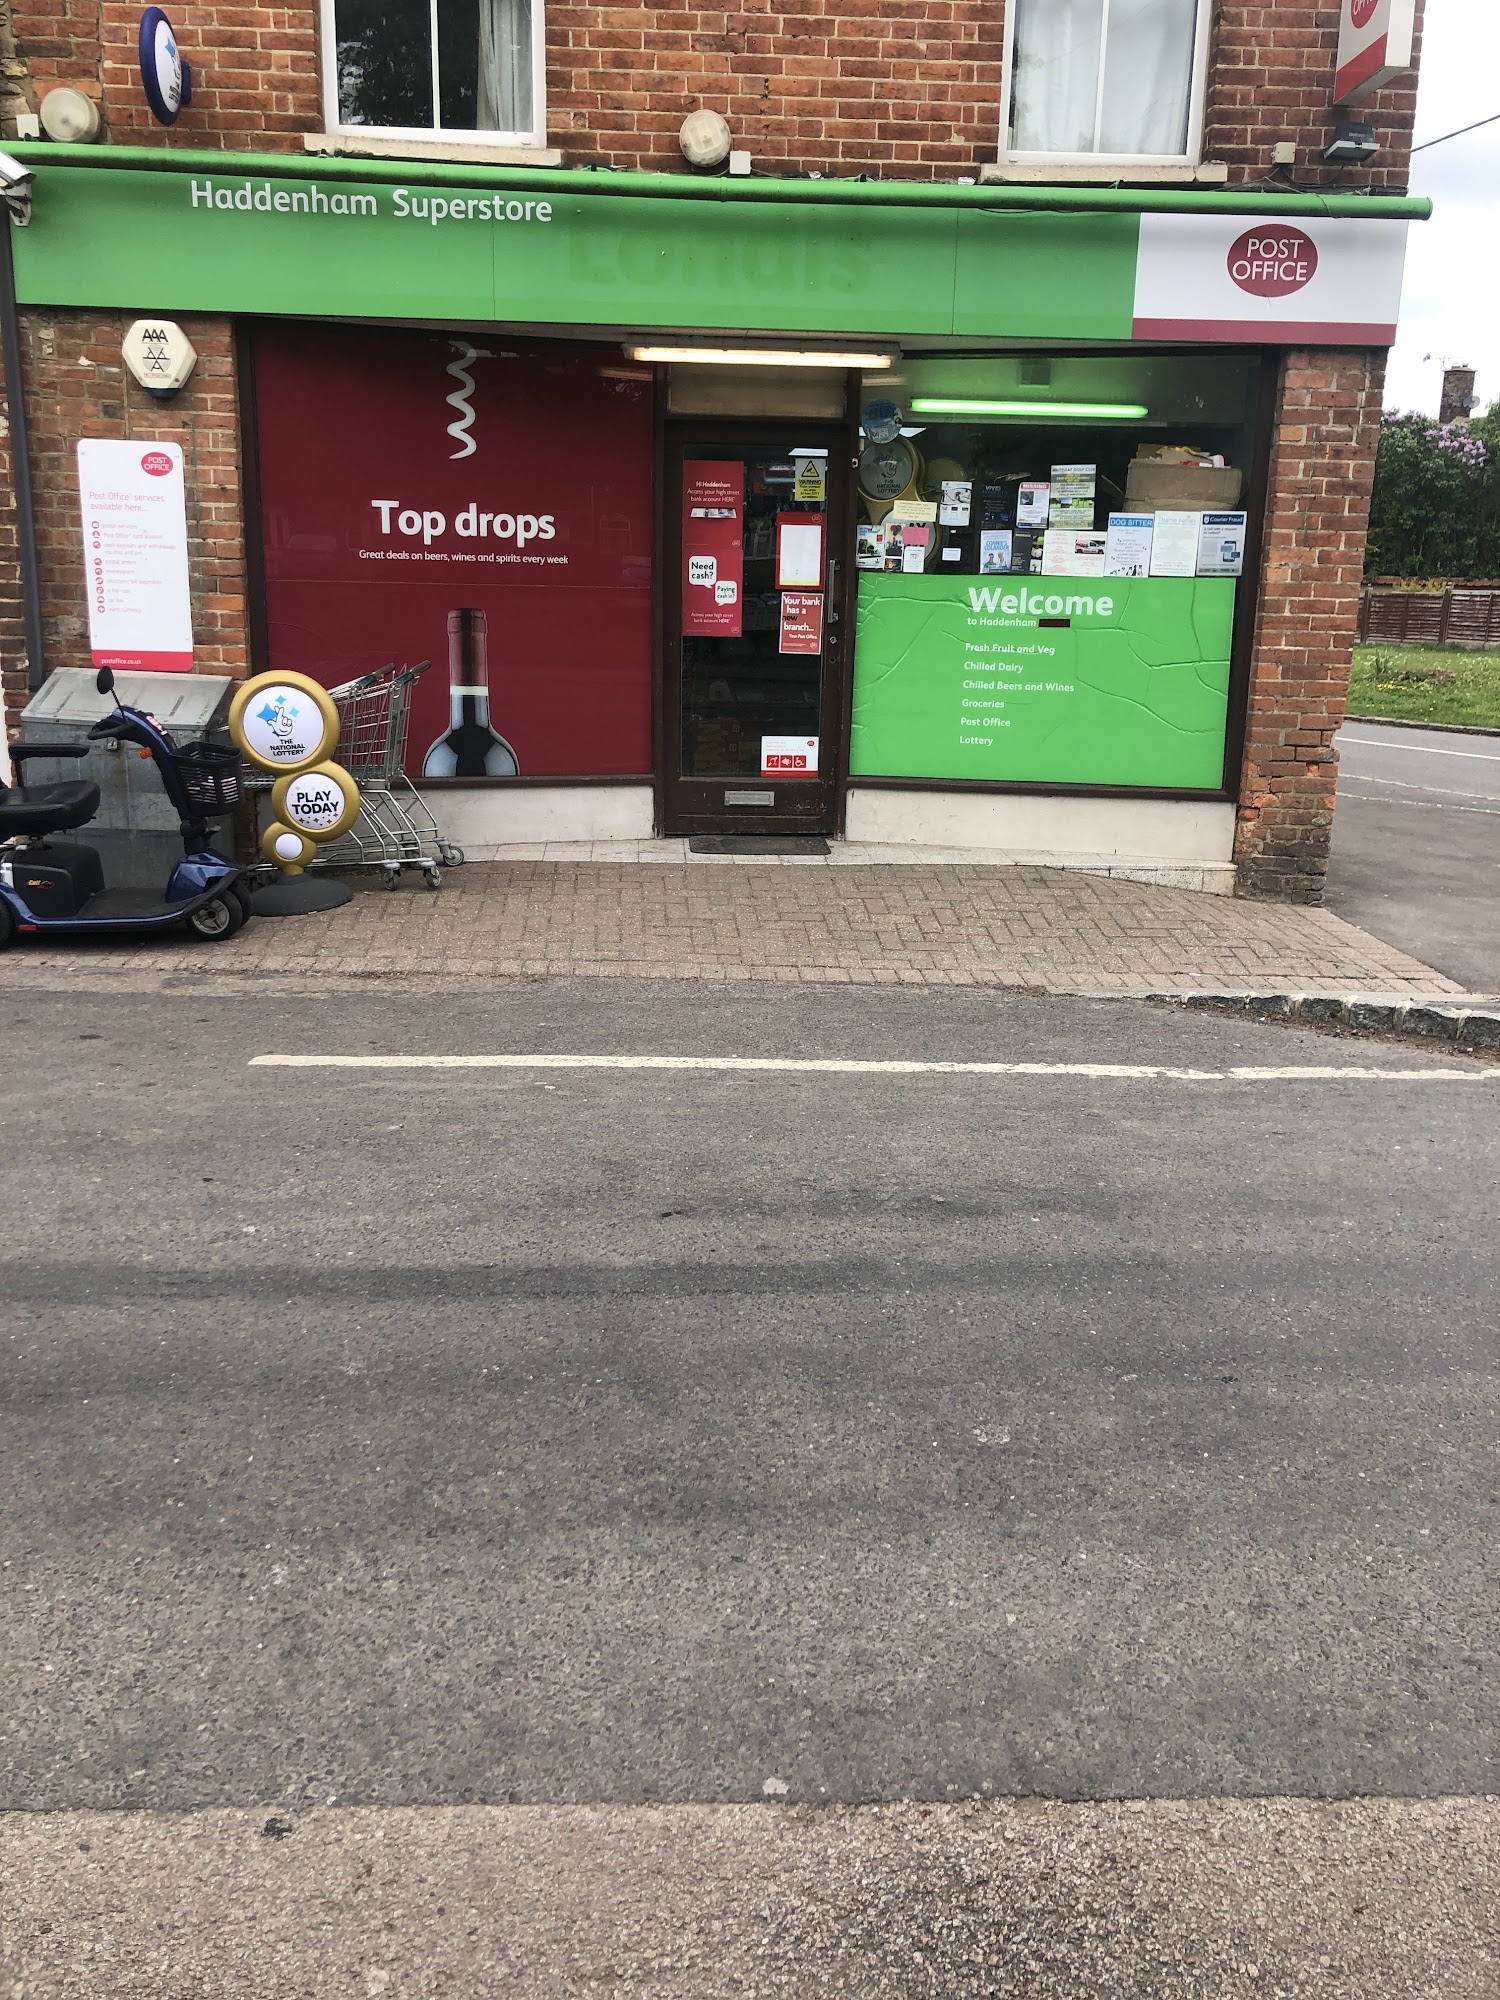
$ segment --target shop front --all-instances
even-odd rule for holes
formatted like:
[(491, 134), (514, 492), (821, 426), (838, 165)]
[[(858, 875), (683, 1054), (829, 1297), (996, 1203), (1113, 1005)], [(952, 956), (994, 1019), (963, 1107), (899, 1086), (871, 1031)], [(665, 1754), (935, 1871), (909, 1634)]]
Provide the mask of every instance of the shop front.
[[(1394, 337), (1409, 203), (1388, 199), (772, 182), (381, 165), (37, 148), (36, 220), (16, 246), (22, 308), (216, 315), (233, 326), (250, 663), (340, 683), (387, 664), (431, 661), (414, 710), (407, 765), (472, 856), (520, 843), (726, 832), (842, 834), (856, 840), (1230, 871), (1261, 616), (1292, 570), (1263, 560), (1267, 508), (1286, 420), (1287, 350), (1378, 349)], [(160, 414), (193, 453), (192, 387)]]

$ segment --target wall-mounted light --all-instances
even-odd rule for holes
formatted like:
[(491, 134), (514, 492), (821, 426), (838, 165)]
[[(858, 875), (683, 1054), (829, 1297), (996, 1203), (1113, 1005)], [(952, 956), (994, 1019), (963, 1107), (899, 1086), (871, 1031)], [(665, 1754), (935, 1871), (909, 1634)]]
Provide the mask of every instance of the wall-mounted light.
[(1150, 416), (1147, 406), (1136, 404), (1060, 401), (1043, 402), (1006, 399), (980, 399), (937, 397), (915, 397), (908, 406), (914, 414), (928, 415), (1030, 417), (1040, 419), (1090, 419), (1100, 421), (1139, 421)]
[(51, 141), (64, 144), (92, 143), (100, 137), (101, 121), (98, 105), (81, 91), (71, 86), (56, 86), (41, 99), (38, 115), (41, 129)]
[(1325, 162), (1342, 165), (1360, 165), (1372, 158), (1380, 149), (1378, 137), (1372, 125), (1361, 121), (1345, 120), (1338, 124), (1333, 141), (1324, 149), (1322, 157)]
[(625, 352), (632, 360), (655, 363), (853, 369), (882, 369), (891, 367), (897, 357), (888, 351), (803, 349), (798, 350), (626, 344)]
[(722, 167), (729, 157), (732, 144), (731, 128), (722, 115), (710, 109), (702, 108), (687, 115), (680, 128), (679, 145), (684, 157), (690, 165), (700, 169)]

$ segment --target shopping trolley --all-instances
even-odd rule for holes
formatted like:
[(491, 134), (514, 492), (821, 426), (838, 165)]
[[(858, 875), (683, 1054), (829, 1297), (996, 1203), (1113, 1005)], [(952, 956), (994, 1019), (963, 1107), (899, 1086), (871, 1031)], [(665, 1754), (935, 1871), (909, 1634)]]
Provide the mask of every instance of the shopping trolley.
[(428, 887), (436, 891), (441, 885), (441, 867), (462, 865), (464, 850), (443, 837), (428, 805), (405, 771), (412, 688), (433, 663), (427, 660), (409, 668), (392, 665), (327, 690), (341, 717), (336, 757), (356, 781), (360, 791), (360, 810), (347, 832), (321, 846), (311, 866), (380, 868), (388, 888), (395, 888), (405, 867), (419, 868)]

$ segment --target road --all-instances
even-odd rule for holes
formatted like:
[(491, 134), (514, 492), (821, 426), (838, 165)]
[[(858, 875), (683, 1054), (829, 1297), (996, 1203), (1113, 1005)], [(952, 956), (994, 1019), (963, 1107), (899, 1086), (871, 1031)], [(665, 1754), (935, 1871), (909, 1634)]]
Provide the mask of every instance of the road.
[(1340, 774), (1326, 902), (1339, 916), (1406, 950), (1479, 994), (1500, 994), (1500, 737), (1350, 723), (1339, 733)]
[[(334, 1819), (369, 1809), (590, 1807), (621, 1815), (656, 1809), (1018, 1798), (1052, 1800), (1387, 1799), (1390, 1813), (1500, 1790), (1495, 1485), (1500, 1070), (1439, 1054), (1121, 1003), (598, 980), (428, 989), (177, 981), (143, 992), (18, 991), (6, 1019), (27, 1058), (3, 1079), (5, 1203), (0, 1808), (76, 1925), (78, 1845), (188, 1836), (151, 1812), (255, 1807)], [(407, 1056), (759, 1057), (764, 1068), (401, 1066)], [(279, 1053), (398, 1059), (392, 1066), (276, 1067), (252, 1059)], [(955, 1074), (951, 1061), (1044, 1067)], [(1466, 1868), (1484, 1843), (1454, 1821)]]

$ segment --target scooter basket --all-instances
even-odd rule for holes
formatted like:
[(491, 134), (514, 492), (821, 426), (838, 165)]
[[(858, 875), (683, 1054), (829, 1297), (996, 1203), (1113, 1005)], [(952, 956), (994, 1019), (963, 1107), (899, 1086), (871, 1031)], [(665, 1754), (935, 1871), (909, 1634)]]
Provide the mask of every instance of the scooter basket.
[(191, 807), (205, 818), (225, 815), (237, 809), (243, 795), (241, 758), (233, 747), (202, 741), (174, 749), (173, 762), (180, 782)]

